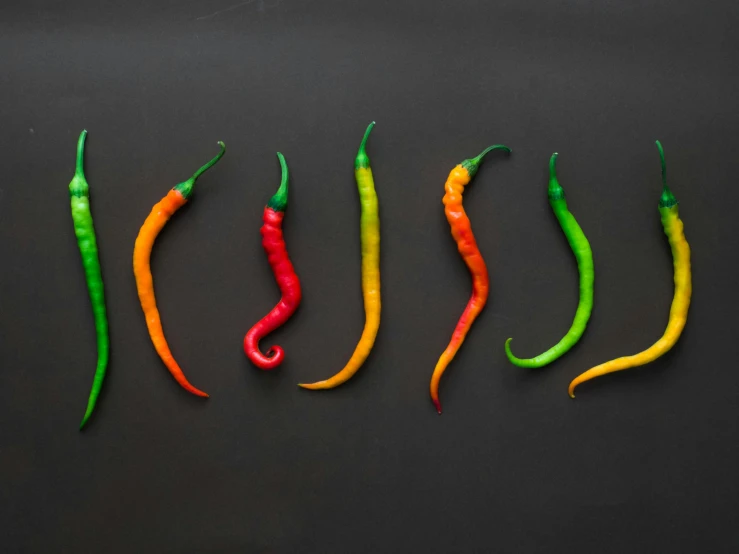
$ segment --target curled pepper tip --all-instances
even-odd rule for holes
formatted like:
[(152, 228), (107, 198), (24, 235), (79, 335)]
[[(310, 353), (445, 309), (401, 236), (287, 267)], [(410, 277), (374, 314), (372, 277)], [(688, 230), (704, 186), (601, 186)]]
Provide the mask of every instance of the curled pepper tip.
[(529, 360), (523, 360), (516, 357), (512, 352), (510, 345), (511, 341), (512, 343), (512, 338), (508, 338), (505, 343), (505, 349), (506, 355), (509, 361), (513, 364), (519, 367), (538, 367), (536, 366), (532, 366), (528, 364)]
[(511, 341), (512, 343), (512, 338), (508, 338), (505, 343), (505, 349), (506, 353), (509, 358), (509, 359), (514, 356), (513, 355), (510, 346)]

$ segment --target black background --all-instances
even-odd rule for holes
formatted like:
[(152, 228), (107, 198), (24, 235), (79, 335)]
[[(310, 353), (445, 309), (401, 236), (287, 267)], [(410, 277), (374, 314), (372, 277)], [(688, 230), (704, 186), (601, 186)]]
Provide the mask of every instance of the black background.
[[(739, 133), (737, 6), (736, 2), (571, 0), (304, 2), (271, 0), (5, 1), (0, 9), (0, 314), (0, 512), (5, 552), (247, 552), (270, 553), (484, 552), (541, 553), (736, 552), (738, 498), (736, 268)], [(512, 156), (490, 155), (464, 199), (491, 276), (491, 298), (442, 382), (443, 417), (436, 416), (428, 397), (428, 380), (469, 295), (469, 276), (455, 249), (440, 202), (446, 175), (456, 163), (499, 141), (513, 148)], [(310, 394), (294, 384), (331, 376), (348, 360), (362, 329), (358, 205), (352, 162), (366, 124), (378, 121), (368, 146), (381, 208), (383, 319), (373, 354), (352, 381), (333, 391)], [(671, 260), (656, 208), (661, 187), (655, 138), (665, 145), (670, 180), (693, 252), (694, 295), (687, 327), (675, 349), (654, 364), (582, 385), (574, 402), (565, 393), (571, 379), (594, 364), (648, 347), (664, 330), (673, 289)], [(262, 210), (280, 180), (275, 151), (284, 152), (291, 169), (290, 203), (285, 222), (286, 241), (304, 288), (303, 305), (289, 323), (263, 343), (284, 345), (287, 360), (276, 372), (259, 372), (242, 355), (242, 336), (279, 298), (258, 237)], [(199, 180), (192, 202), (173, 218), (156, 244), (153, 266), (160, 309), (171, 348), (192, 383), (212, 394), (206, 401), (190, 396), (175, 384), (149, 342), (130, 267), (134, 239), (151, 206), (216, 152), (218, 139), (229, 146), (223, 161)], [(93, 321), (70, 215), (67, 186), (73, 174), (76, 138), (83, 127), (89, 130), (86, 168), (105, 281), (113, 354), (102, 397), (88, 429), (78, 432), (96, 361)], [(592, 244), (596, 266), (596, 305), (587, 333), (568, 355), (542, 371), (521, 370), (507, 363), (502, 344), (509, 335), (519, 356), (535, 355), (557, 341), (569, 326), (577, 301), (577, 266), (546, 201), (547, 160), (559, 151), (559, 175), (572, 209)]]

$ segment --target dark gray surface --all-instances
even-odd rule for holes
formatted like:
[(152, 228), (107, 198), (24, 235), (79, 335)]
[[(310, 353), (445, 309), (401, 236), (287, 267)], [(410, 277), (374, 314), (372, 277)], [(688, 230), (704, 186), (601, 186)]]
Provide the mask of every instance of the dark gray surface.
[[(0, 260), (0, 517), (4, 552), (236, 552), (285, 553), (474, 552), (547, 553), (735, 552), (739, 548), (736, 335), (737, 180), (739, 160), (737, 3), (514, 0), (503, 2), (196, 1), (21, 1), (0, 7)], [(428, 379), (469, 294), (469, 278), (451, 240), (440, 202), (446, 175), (456, 163), (496, 141), (508, 144), (514, 155), (488, 159), (464, 198), (491, 275), (492, 297), (442, 383), (443, 417), (436, 416), (428, 397)], [(657, 137), (665, 146), (672, 185), (693, 251), (695, 295), (686, 331), (674, 351), (652, 365), (581, 386), (576, 402), (566, 396), (568, 381), (594, 364), (648, 347), (665, 327), (672, 291), (670, 255), (656, 212), (660, 189)], [(364, 128), (372, 118), (378, 123), (368, 145), (381, 206), (383, 318), (374, 352), (356, 377), (343, 387), (321, 395), (297, 389), (295, 382), (328, 377), (343, 366), (357, 342), (363, 321), (359, 274), (359, 209), (351, 165)], [(284, 151), (293, 175), (285, 238), (305, 291), (303, 305), (289, 324), (269, 338), (286, 348), (287, 360), (275, 373), (258, 372), (240, 349), (243, 335), (279, 298), (258, 237), (262, 208), (280, 180), (275, 150)], [(171, 347), (191, 381), (212, 395), (206, 402), (188, 395), (171, 378), (150, 345), (135, 290), (130, 258), (137, 230), (153, 204), (217, 151), (216, 140), (226, 141), (228, 155), (198, 183), (192, 203), (172, 220), (157, 243), (153, 265), (159, 302)], [(96, 361), (93, 322), (69, 212), (67, 185), (73, 174), (75, 140), (81, 128), (89, 129), (87, 167), (109, 309), (113, 358), (102, 397), (89, 429), (78, 433)], [(542, 371), (520, 370), (506, 362), (502, 343), (511, 335), (518, 355), (535, 355), (560, 339), (577, 304), (576, 265), (545, 199), (547, 159), (558, 150), (560, 175), (572, 210), (592, 243), (596, 265), (596, 307), (586, 335), (569, 355)]]

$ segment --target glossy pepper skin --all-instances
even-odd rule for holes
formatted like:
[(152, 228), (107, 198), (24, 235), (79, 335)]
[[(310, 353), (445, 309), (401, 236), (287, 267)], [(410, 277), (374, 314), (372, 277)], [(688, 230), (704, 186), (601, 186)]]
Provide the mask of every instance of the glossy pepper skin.
[(284, 324), (298, 308), (302, 297), (300, 281), (288, 256), (282, 230), (282, 223), (288, 201), (288, 168), (283, 155), (278, 151), (277, 155), (281, 166), (282, 178), (280, 186), (265, 208), (263, 216), (263, 225), (260, 231), (262, 236), (262, 244), (282, 295), (279, 303), (247, 332), (243, 345), (245, 353), (252, 363), (261, 369), (270, 370), (281, 364), (284, 358), (284, 351), (279, 345), (272, 346), (265, 356), (259, 349), (259, 341), (265, 336)]
[(454, 168), (449, 175), (445, 184), (445, 193), (443, 200), (446, 216), (459, 251), (472, 276), (472, 293), (467, 305), (455, 328), (450, 342), (440, 357), (433, 372), (430, 384), (430, 397), (440, 415), (442, 411), (438, 391), (441, 377), (461, 346), (471, 326), (484, 307), (488, 298), (489, 286), (488, 270), (473, 234), (470, 221), (463, 207), (462, 200), (464, 188), (472, 179), (476, 173), (483, 158), (492, 150), (503, 150), (509, 154), (511, 149), (502, 145), (493, 145), (474, 158), (465, 160)]
[(686, 323), (692, 292), (692, 284), (690, 258), (690, 248), (684, 234), (683, 223), (678, 214), (678, 203), (667, 185), (664, 154), (661, 142), (655, 141), (661, 157), (663, 189), (659, 204), (659, 210), (664, 231), (669, 242), (673, 259), (674, 277), (674, 294), (667, 327), (662, 337), (649, 348), (635, 355), (618, 358), (589, 369), (571, 382), (568, 393), (574, 398), (574, 390), (579, 384), (609, 373), (644, 365), (658, 358), (671, 349), (680, 337)]
[(549, 201), (553, 211), (566, 237), (576, 259), (579, 273), (579, 301), (572, 325), (566, 334), (559, 342), (543, 353), (533, 358), (523, 359), (515, 357), (510, 349), (511, 337), (506, 341), (505, 346), (506, 354), (511, 363), (519, 367), (532, 368), (539, 368), (549, 364), (566, 353), (579, 341), (585, 330), (592, 311), (594, 291), (594, 268), (592, 252), (589, 242), (578, 223), (568, 208), (563, 188), (559, 184), (556, 174), (556, 161), (558, 154), (554, 153), (550, 160), (550, 178), (548, 192)]
[(94, 226), (89, 203), (89, 186), (84, 175), (84, 148), (87, 131), (83, 129), (78, 141), (75, 175), (69, 185), (72, 218), (84, 269), (93, 312), (97, 338), (98, 360), (86, 410), (79, 428), (84, 427), (93, 413), (105, 378), (109, 357), (109, 334), (103, 283)]
[(362, 284), (365, 312), (365, 324), (363, 332), (353, 354), (345, 367), (331, 378), (311, 384), (300, 384), (299, 386), (310, 390), (330, 389), (340, 385), (348, 380), (357, 372), (371, 352), (379, 328), (381, 308), (379, 255), (380, 251), (380, 226), (378, 210), (378, 200), (375, 190), (370, 162), (366, 152), (366, 142), (376, 122), (372, 122), (367, 128), (359, 148), (355, 161), (355, 177), (358, 189), (361, 207), (360, 234), (362, 257)]
[(151, 251), (157, 236), (174, 213), (187, 202), (192, 194), (194, 185), (198, 177), (217, 162), (225, 154), (225, 143), (219, 142), (221, 150), (213, 159), (203, 166), (189, 179), (175, 186), (161, 201), (156, 204), (142, 226), (136, 239), (133, 256), (133, 269), (139, 298), (145, 317), (150, 337), (158, 354), (176, 381), (187, 391), (198, 396), (207, 397), (207, 394), (191, 385), (171, 353), (163, 331), (160, 315), (157, 308), (150, 265)]

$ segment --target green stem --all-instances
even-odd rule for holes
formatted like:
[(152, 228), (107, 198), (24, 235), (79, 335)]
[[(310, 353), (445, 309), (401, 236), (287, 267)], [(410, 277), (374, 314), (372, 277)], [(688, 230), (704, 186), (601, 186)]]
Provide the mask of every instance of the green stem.
[(75, 173), (69, 185), (69, 190), (70, 196), (80, 198), (89, 196), (89, 187), (84, 172), (84, 156), (85, 142), (87, 131), (83, 130), (79, 137), (77, 145), (77, 152)]
[(288, 185), (289, 173), (285, 158), (280, 152), (277, 152), (277, 156), (281, 167), (281, 182), (277, 191), (269, 201), (267, 206), (275, 211), (284, 212), (287, 206), (288, 198)]
[(557, 151), (553, 153), (550, 159), (549, 166), (550, 180), (555, 180), (557, 179), (556, 172), (556, 162), (558, 155)]
[(76, 168), (75, 175), (79, 176), (84, 178), (84, 158), (85, 140), (87, 135), (87, 131), (83, 130), (80, 135), (78, 142), (77, 149)]
[(465, 160), (459, 164), (466, 169), (471, 179), (477, 172), (480, 164), (483, 158), (490, 152), (494, 150), (503, 150), (508, 153), (512, 152), (506, 145), (496, 145), (498, 144), (490, 146), (474, 158)]
[(663, 148), (659, 140), (655, 141), (655, 142), (659, 151), (661, 162), (661, 173), (662, 177), (663, 187), (667, 188), (666, 173), (666, 166), (664, 152)]
[(355, 169), (364, 168), (368, 168), (370, 165), (369, 159), (366, 153), (366, 144), (370, 134), (375, 124), (373, 120), (368, 126), (366, 130), (360, 145), (355, 161)]
[(549, 172), (550, 174), (549, 179), (548, 196), (550, 200), (559, 200), (564, 199), (565, 195), (563, 189), (559, 183), (556, 172), (556, 161), (559, 153), (554, 152), (551, 157), (549, 164)]
[(663, 147), (662, 146), (659, 140), (656, 140), (656, 144), (659, 151), (661, 163), (661, 169), (663, 188), (662, 194), (660, 198), (659, 207), (663, 207), (667, 208), (676, 205), (677, 201), (667, 185), (666, 170), (666, 165)]
[(212, 159), (200, 168), (186, 181), (175, 186), (174, 189), (179, 191), (186, 200), (191, 196), (193, 187), (198, 177), (199, 177), (206, 171), (218, 162), (222, 158), (225, 153), (226, 149), (225, 145), (222, 141), (218, 141), (219, 146), (221, 147), (221, 151)]

